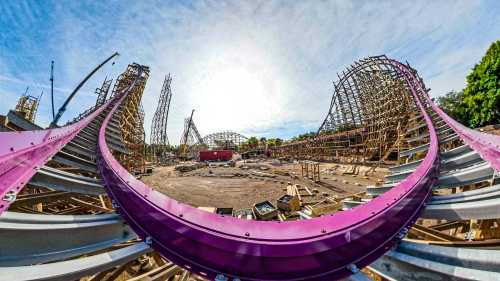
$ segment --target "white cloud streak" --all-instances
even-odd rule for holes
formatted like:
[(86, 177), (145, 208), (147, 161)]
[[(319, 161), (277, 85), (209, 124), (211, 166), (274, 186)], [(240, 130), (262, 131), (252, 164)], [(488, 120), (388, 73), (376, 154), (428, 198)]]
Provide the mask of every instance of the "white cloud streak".
[[(420, 72), (434, 96), (463, 88), (466, 75), (472, 66), (479, 61), (488, 46), (499, 35), (500, 9), (496, 2), (460, 1), (421, 1), (411, 2), (389, 1), (364, 2), (346, 1), (226, 1), (200, 1), (187, 5), (147, 1), (127, 3), (120, 2), (106, 3), (56, 2), (51, 12), (52, 25), (41, 31), (47, 35), (43, 41), (49, 50), (47, 56), (56, 58), (60, 88), (70, 89), (95, 65), (115, 50), (123, 53), (116, 65), (107, 67), (84, 90), (88, 93), (99, 85), (106, 73), (115, 77), (132, 61), (151, 66), (151, 76), (146, 89), (143, 101), (145, 108), (147, 133), (156, 105), (164, 75), (170, 72), (173, 77), (172, 86), (173, 96), (169, 121), (169, 139), (174, 143), (178, 142), (183, 126), (183, 119), (195, 108), (195, 120), (202, 134), (229, 129), (249, 134), (290, 136), (300, 131), (314, 130), (319, 126), (328, 108), (332, 92), (332, 82), (347, 65), (360, 58), (385, 53), (394, 58), (408, 61)], [(29, 11), (22, 20), (8, 9), (5, 14), (12, 19), (16, 28), (23, 29), (45, 13), (36, 5), (20, 8)], [(41, 81), (49, 75), (31, 66), (32, 73), (4, 74), (25, 81)], [(73, 115), (96, 99), (92, 94), (81, 94), (70, 109)], [(39, 50), (31, 34), (20, 39), (24, 47)], [(26, 58), (12, 59), (12, 51), (2, 50), (9, 59), (10, 67), (30, 60)], [(48, 59), (39, 59), (35, 62), (47, 63)], [(37, 54), (27, 53), (25, 57), (33, 57)]]

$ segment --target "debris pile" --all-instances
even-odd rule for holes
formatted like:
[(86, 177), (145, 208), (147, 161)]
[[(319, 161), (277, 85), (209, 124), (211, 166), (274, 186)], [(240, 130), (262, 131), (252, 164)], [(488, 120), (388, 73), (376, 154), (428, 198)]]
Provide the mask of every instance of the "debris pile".
[(207, 166), (208, 165), (202, 162), (193, 162), (191, 163), (186, 163), (175, 166), (175, 170), (183, 173), (199, 169)]

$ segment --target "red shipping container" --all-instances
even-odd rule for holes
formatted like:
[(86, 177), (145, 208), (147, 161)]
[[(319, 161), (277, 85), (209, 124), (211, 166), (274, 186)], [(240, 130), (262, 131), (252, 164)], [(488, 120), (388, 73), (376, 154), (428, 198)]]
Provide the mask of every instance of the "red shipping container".
[(200, 151), (199, 153), (199, 157), (200, 161), (204, 162), (205, 161), (227, 161), (231, 160), (233, 155), (233, 151), (229, 150), (211, 150), (207, 151)]

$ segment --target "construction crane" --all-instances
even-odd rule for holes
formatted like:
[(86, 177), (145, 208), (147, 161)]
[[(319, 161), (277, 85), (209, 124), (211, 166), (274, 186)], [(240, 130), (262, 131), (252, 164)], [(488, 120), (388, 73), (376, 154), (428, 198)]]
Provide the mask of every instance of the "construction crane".
[(62, 116), (66, 110), (67, 106), (69, 103), (74, 97), (78, 91), (94, 73), (98, 71), (104, 65), (115, 57), (119, 55), (119, 54), (120, 53), (116, 52), (113, 54), (96, 67), (81, 81), (65, 101), (58, 111), (54, 118), (49, 127), (52, 128), (57, 127), (57, 124), (59, 120)]
[(193, 120), (194, 109), (193, 109), (189, 118), (186, 118), (185, 121), (184, 131), (181, 140), (179, 150), (179, 157), (183, 159), (187, 159), (193, 156), (188, 154), (194, 154), (195, 151), (191, 151), (190, 147), (199, 146), (203, 146), (205, 145), (204, 141), (199, 132)]

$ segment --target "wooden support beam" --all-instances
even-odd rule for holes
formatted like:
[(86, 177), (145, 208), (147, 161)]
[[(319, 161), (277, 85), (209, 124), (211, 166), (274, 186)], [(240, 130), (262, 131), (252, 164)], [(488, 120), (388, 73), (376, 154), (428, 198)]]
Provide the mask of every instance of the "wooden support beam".
[(415, 224), (410, 230), (410, 232), (418, 236), (422, 236), (426, 239), (440, 241), (462, 241), (464, 240), (453, 236), (442, 233), (434, 229), (429, 228), (419, 225)]
[(73, 193), (62, 191), (50, 191), (46, 192), (40, 193), (25, 194), (18, 196), (12, 205), (12, 207), (17, 207), (23, 205), (34, 205), (40, 203), (44, 203), (56, 201), (62, 199), (67, 198)]
[(73, 207), (59, 211), (55, 211), (54, 214), (60, 215), (73, 214), (77, 212), (84, 211), (86, 210), (86, 208), (81, 206), (77, 206)]
[(88, 281), (101, 281), (111, 272), (115, 270), (115, 267), (108, 269), (101, 272), (91, 277)]
[(117, 268), (108, 276), (104, 279), (102, 280), (105, 281), (115, 281), (123, 272), (127, 270), (127, 268), (133, 265), (135, 261), (136, 260), (133, 260), (129, 262), (122, 265)]
[(72, 197), (71, 196), (70, 201), (80, 206), (103, 212), (112, 212), (113, 210), (111, 209), (99, 206), (93, 204), (77, 198), (76, 197)]

